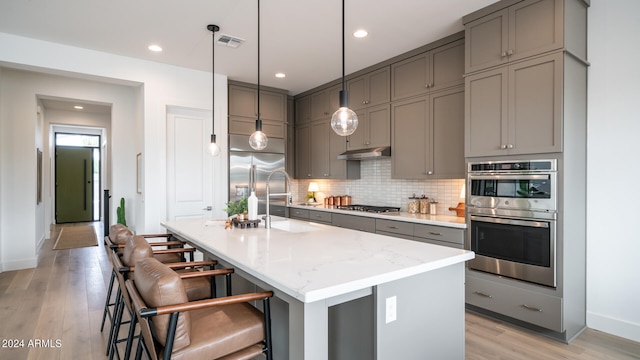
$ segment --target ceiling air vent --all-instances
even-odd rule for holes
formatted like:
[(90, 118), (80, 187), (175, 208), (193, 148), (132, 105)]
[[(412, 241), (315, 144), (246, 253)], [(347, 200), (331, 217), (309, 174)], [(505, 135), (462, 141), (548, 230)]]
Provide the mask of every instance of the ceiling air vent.
[(240, 45), (245, 41), (244, 39), (224, 34), (221, 34), (217, 42), (220, 46), (221, 45), (227, 46), (232, 48), (236, 48)]

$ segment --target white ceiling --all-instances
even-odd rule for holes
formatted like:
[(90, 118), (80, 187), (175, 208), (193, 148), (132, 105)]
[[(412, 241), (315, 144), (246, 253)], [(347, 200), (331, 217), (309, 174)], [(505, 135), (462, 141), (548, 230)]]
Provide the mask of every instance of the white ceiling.
[[(209, 24), (219, 24), (221, 32), (247, 40), (237, 49), (216, 45), (215, 73), (228, 75), (229, 79), (253, 83), (257, 83), (257, 0), (120, 0), (98, 1), (76, 0), (1, 0), (0, 5), (0, 32), (12, 34), (211, 72), (212, 35), (205, 27)], [(261, 84), (289, 90), (293, 95), (341, 77), (341, 0), (267, 0), (261, 2)], [(346, 0), (346, 74), (352, 73), (464, 29), (460, 18), (497, 0), (406, 0), (384, 1)], [(365, 28), (370, 35), (363, 39), (357, 39), (350, 35), (358, 28)], [(163, 53), (152, 53), (146, 47), (155, 42), (164, 48)], [(277, 71), (286, 73), (286, 79), (277, 79), (274, 75)]]

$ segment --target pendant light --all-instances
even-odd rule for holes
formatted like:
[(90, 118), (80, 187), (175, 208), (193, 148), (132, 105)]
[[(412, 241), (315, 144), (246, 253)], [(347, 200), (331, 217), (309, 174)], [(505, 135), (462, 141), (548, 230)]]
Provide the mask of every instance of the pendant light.
[(214, 157), (218, 156), (220, 152), (220, 148), (216, 142), (215, 127), (215, 32), (219, 31), (219, 26), (210, 24), (207, 27), (208, 30), (212, 32), (212, 70), (212, 128), (211, 141), (208, 148), (208, 152)]
[(358, 125), (358, 119), (356, 113), (352, 110), (348, 108), (348, 93), (345, 87), (345, 1), (342, 0), (342, 89), (340, 92), (340, 107), (333, 115), (331, 119), (331, 127), (339, 136), (348, 136), (354, 133)]
[(257, 116), (255, 132), (251, 134), (249, 141), (250, 146), (255, 150), (262, 150), (266, 148), (268, 141), (266, 134), (262, 130), (262, 124), (260, 108), (261, 103), (260, 100), (260, 0), (257, 0), (258, 18), (258, 38), (257, 36), (258, 44), (257, 48), (258, 50), (258, 67), (257, 72), (258, 76), (257, 87)]

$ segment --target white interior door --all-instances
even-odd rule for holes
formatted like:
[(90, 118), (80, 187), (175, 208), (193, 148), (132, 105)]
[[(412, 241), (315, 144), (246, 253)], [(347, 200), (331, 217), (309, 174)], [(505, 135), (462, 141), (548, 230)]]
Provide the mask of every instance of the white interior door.
[(211, 217), (211, 209), (213, 204), (212, 177), (213, 162), (211, 156), (207, 153), (206, 149), (210, 141), (211, 127), (211, 111), (188, 109), (169, 109), (167, 117), (167, 162), (167, 220), (175, 220), (193, 218), (204, 218)]

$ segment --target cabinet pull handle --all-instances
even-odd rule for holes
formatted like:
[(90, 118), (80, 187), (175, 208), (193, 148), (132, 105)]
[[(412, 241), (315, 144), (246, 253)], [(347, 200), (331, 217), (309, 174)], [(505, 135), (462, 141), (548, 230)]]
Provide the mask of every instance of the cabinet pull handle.
[(505, 145), (504, 143), (502, 146), (501, 144), (501, 149), (506, 149), (507, 147), (506, 143)]
[(388, 226), (388, 228), (393, 229), (398, 229), (398, 227), (394, 226)]
[(428, 175), (432, 175), (433, 173), (433, 171), (428, 171), (427, 173)]
[(442, 236), (442, 233), (436, 232), (429, 232), (429, 234), (433, 235)]
[(514, 145), (512, 144), (510, 144), (506, 147), (509, 149), (513, 149), (514, 147)]
[(522, 304), (522, 308), (523, 307), (529, 310), (538, 312), (542, 312), (543, 310), (539, 308), (527, 305), (528, 304)]
[(514, 53), (512, 49), (509, 49), (507, 53), (508, 56), (514, 55), (512, 54)]
[(501, 58), (502, 56), (503, 58), (507, 56), (507, 52), (502, 52), (501, 54)]
[(478, 291), (474, 291), (474, 293), (483, 297), (489, 298), (493, 298), (492, 295), (486, 294), (482, 292)]

